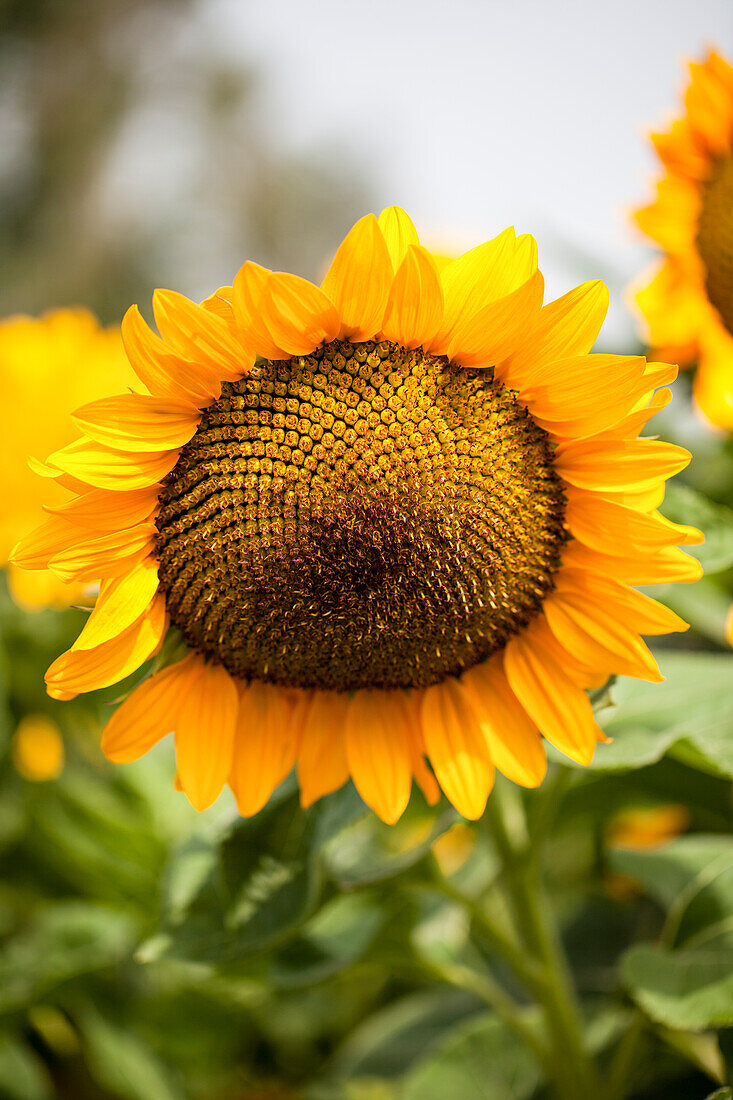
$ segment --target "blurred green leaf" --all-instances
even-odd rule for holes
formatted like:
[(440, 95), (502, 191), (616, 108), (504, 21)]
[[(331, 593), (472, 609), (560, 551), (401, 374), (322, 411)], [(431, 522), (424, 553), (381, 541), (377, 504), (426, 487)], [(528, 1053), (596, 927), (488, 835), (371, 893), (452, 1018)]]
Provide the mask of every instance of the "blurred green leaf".
[(669, 750), (682, 759), (713, 774), (733, 778), (733, 655), (710, 653), (670, 653), (661, 656), (660, 667), (667, 679), (661, 685), (623, 678), (614, 689), (615, 708), (609, 711), (603, 725), (614, 743), (599, 748), (592, 766), (595, 771), (617, 771), (640, 767), (657, 761)]
[(70, 979), (114, 965), (131, 952), (135, 937), (135, 930), (129, 918), (109, 908), (80, 901), (59, 901), (34, 915), (25, 928), (7, 942), (0, 955), (0, 1012), (12, 1012), (32, 1003)]
[(185, 1093), (174, 1081), (171, 1073), (150, 1047), (131, 1030), (113, 1025), (95, 1012), (86, 1009), (76, 1020), (83, 1038), (85, 1060), (90, 1073), (96, 1083), (116, 1096), (129, 1100), (184, 1100)]
[(637, 945), (627, 951), (621, 961), (621, 976), (632, 997), (651, 1018), (672, 1028), (697, 1031), (712, 1027), (723, 1027), (733, 1025), (733, 940), (722, 944), (672, 950), (661, 945)]
[(343, 970), (364, 954), (373, 942), (389, 915), (388, 907), (382, 898), (360, 894), (335, 897), (312, 917), (301, 934), (287, 944), (275, 957), (271, 977), (275, 986), (289, 988), (316, 983)]
[(651, 850), (611, 849), (608, 854), (609, 863), (614, 869), (639, 881), (646, 889), (666, 910), (673, 905), (679, 910), (680, 930), (684, 938), (733, 915), (733, 840), (727, 835), (694, 834), (679, 837)]
[(733, 1100), (733, 1090), (728, 1085), (717, 1090), (706, 1098), (706, 1100)]
[(488, 1097), (510, 1097), (514, 1100), (523, 1100), (534, 1092), (540, 1081), (539, 1071), (525, 1046), (492, 1016), (483, 1015), (457, 1025), (407, 1076), (401, 1100), (444, 1100), (452, 1095), (465, 1100), (484, 1100)]
[(409, 812), (395, 825), (386, 825), (372, 813), (366, 814), (338, 832), (324, 849), (324, 860), (327, 871), (343, 890), (370, 884), (379, 883), (404, 873), (427, 855), (436, 839), (444, 834), (459, 818), (453, 808), (446, 808), (438, 818), (412, 816)]
[(40, 1060), (32, 1050), (18, 1038), (8, 1035), (0, 1036), (0, 1096), (5, 1100), (52, 1100), (53, 1094), (51, 1083), (45, 1068)]
[(674, 483), (667, 484), (663, 512), (670, 520), (699, 527), (704, 533), (705, 541), (701, 545), (686, 547), (686, 551), (700, 560), (706, 573), (713, 574), (733, 567), (733, 510), (710, 500), (699, 492), (683, 484)]

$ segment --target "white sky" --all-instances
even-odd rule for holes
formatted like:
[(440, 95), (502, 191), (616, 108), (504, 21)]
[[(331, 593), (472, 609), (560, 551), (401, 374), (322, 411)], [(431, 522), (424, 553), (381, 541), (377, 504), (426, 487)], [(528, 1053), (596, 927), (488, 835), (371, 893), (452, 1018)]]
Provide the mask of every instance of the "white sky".
[(202, 30), (228, 58), (255, 64), (260, 77), (257, 93), (273, 147), (286, 151), (345, 147), (369, 177), (377, 208), (394, 202), (407, 208), (427, 242), (472, 246), (510, 224), (536, 235), (551, 297), (586, 277), (601, 275), (610, 283), (614, 305), (605, 336), (630, 341), (634, 330), (619, 297), (624, 284), (643, 268), (652, 254), (628, 228), (626, 210), (649, 194), (655, 164), (644, 134), (678, 108), (685, 57), (697, 55), (709, 44), (733, 54), (733, 2), (725, 0), (425, 0), (206, 0), (199, 11)]

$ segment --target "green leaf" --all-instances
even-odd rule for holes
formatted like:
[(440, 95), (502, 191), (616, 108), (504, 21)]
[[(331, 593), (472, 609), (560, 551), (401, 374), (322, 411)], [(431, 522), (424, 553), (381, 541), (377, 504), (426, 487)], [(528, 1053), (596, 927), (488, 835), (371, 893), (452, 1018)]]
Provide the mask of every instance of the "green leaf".
[(0, 1096), (8, 1100), (52, 1100), (53, 1094), (51, 1082), (43, 1064), (34, 1052), (23, 1042), (19, 1039), (8, 1035), (0, 1036)]
[(699, 1031), (707, 1028), (731, 1026), (733, 1022), (733, 940), (722, 945), (687, 948), (674, 951), (661, 945), (637, 945), (626, 952), (621, 961), (621, 976), (632, 997), (651, 1018), (672, 1028)]
[(733, 1090), (728, 1085), (717, 1090), (706, 1098), (706, 1100), (733, 1100)]
[(53, 905), (36, 913), (26, 928), (9, 940), (0, 957), (0, 1012), (14, 1011), (34, 1002), (61, 984), (77, 976), (112, 966), (128, 955), (134, 942), (135, 930), (128, 918), (112, 909), (83, 902), (56, 901)]
[(510, 1097), (514, 1100), (521, 1100), (532, 1095), (540, 1080), (539, 1071), (524, 1045), (492, 1016), (482, 1015), (456, 1026), (409, 1074), (405, 1082), (402, 1100), (444, 1100), (451, 1095), (466, 1100), (484, 1100), (488, 1097)]
[(306, 925), (302, 933), (288, 943), (275, 957), (270, 979), (277, 988), (291, 988), (314, 984), (342, 971), (362, 956), (370, 947), (387, 919), (388, 911), (382, 899), (362, 894), (353, 894), (335, 898), (324, 906)]
[(673, 521), (699, 527), (705, 535), (705, 541), (701, 545), (686, 547), (686, 551), (699, 558), (707, 575), (733, 567), (733, 510), (710, 500), (702, 494), (687, 486), (675, 482), (667, 486), (663, 510), (666, 516)]
[(358, 886), (383, 882), (405, 872), (416, 865), (430, 850), (436, 839), (445, 833), (459, 818), (452, 808), (445, 809), (436, 820), (428, 816), (418, 807), (417, 798), (397, 825), (386, 825), (373, 814), (363, 815), (331, 838), (324, 850), (324, 862), (327, 872), (337, 883), (341, 889), (352, 889)]
[(173, 1079), (168, 1069), (151, 1048), (128, 1028), (117, 1027), (93, 1011), (85, 1011), (77, 1020), (83, 1037), (85, 1059), (91, 1075), (98, 1085), (125, 1100), (184, 1100), (184, 1092)]
[(733, 777), (733, 691), (729, 688), (733, 680), (733, 655), (710, 653), (667, 653), (660, 657), (660, 667), (667, 679), (661, 684), (650, 684), (644, 681), (621, 679), (614, 691), (616, 705), (604, 722), (604, 730), (613, 740), (612, 744), (599, 747), (593, 765), (595, 771), (619, 771), (644, 766), (660, 759), (667, 751), (703, 770), (725, 777)]

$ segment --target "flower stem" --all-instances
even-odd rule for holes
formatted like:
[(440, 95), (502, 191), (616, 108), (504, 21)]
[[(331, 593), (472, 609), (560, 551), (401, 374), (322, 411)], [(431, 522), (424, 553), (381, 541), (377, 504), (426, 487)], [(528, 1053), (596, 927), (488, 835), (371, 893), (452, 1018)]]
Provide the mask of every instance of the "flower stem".
[[(497, 789), (490, 798), (484, 820), (492, 836), (503, 865), (503, 879), (512, 907), (517, 927), (527, 949), (541, 968), (543, 981), (531, 990), (544, 1009), (548, 1032), (552, 1045), (552, 1059), (554, 1083), (562, 1100), (577, 1100), (581, 1097), (592, 1097), (600, 1095), (600, 1082), (596, 1068), (586, 1049), (581, 1016), (569, 970), (547, 902), (542, 898), (535, 850), (529, 845), (523, 812), (514, 830), (519, 837), (515, 840), (508, 826), (504, 803)], [(514, 808), (516, 820), (522, 805), (518, 802)]]

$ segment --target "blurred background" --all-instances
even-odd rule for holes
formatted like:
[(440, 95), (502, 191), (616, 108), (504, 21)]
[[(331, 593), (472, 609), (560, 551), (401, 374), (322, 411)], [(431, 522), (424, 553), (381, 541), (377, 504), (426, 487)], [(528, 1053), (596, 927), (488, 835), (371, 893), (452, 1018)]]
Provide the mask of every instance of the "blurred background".
[[(147, 315), (154, 287), (171, 287), (199, 300), (230, 279), (246, 258), (316, 278), (352, 222), (391, 203), (406, 207), (428, 245), (446, 253), (470, 247), (511, 224), (538, 237), (549, 298), (590, 277), (607, 280), (613, 302), (601, 344), (621, 353), (640, 347), (624, 294), (653, 256), (629, 225), (629, 209), (648, 198), (656, 170), (647, 136), (677, 111), (688, 58), (713, 45), (733, 51), (731, 0), (561, 0), (269, 0), (0, 0), (0, 317), (84, 304), (111, 325), (136, 301)], [(114, 768), (98, 752), (99, 730), (119, 687), (63, 705), (46, 698), (43, 670), (77, 635), (82, 610), (25, 610), (1, 585), (0, 599), (0, 1099), (21, 1100), (422, 1100), (543, 1097), (537, 1075), (471, 992), (435, 979), (448, 954), (477, 964), (466, 914), (424, 892), (433, 867), (478, 897), (491, 889), (498, 865), (487, 836), (415, 801), (399, 828), (380, 826), (348, 789), (310, 817), (299, 815), (290, 789), (250, 823), (234, 823), (227, 795), (203, 816), (172, 790), (172, 748), (166, 743), (137, 764)], [(621, 757), (575, 778), (556, 823), (546, 822), (550, 883), (581, 992), (591, 1006), (598, 1051), (617, 1038), (633, 1011), (618, 993), (614, 969), (621, 952), (665, 928), (664, 909), (700, 867), (723, 858), (728, 878), (707, 887), (688, 925), (699, 937), (733, 907), (733, 865), (729, 845), (732, 712), (723, 631), (733, 559), (730, 515), (685, 494), (702, 489), (720, 503), (733, 494), (731, 446), (692, 412), (684, 378), (660, 431), (696, 448), (683, 496), (669, 495), (670, 517), (707, 526), (713, 535), (708, 568), (726, 578), (720, 587), (664, 594), (696, 628), (681, 644), (698, 652), (666, 654), (668, 679), (649, 707), (647, 685), (622, 685), (610, 723)], [(731, 1029), (718, 1041), (686, 1019), (661, 1024), (647, 1039), (635, 1098), (697, 1100), (722, 1082)], [(248, 883), (260, 903), (272, 868), (287, 868), (298, 889), (275, 899), (253, 932), (241, 916)], [(14, 426), (18, 464), (45, 448), (25, 439), (23, 422)], [(674, 846), (662, 868), (643, 859), (662, 840)]]
[(612, 4), (535, 0), (348, 0), (271, 0), (3, 0), (0, 54), (0, 257), (3, 273), (0, 304), (2, 314), (84, 302), (109, 322), (119, 319), (131, 300), (147, 305), (154, 286), (170, 286), (199, 299), (231, 278), (246, 257), (314, 277), (347, 228), (362, 212), (394, 203), (406, 207), (427, 240), (449, 251), (487, 239), (510, 223), (537, 236), (551, 297), (591, 275), (606, 278), (613, 292), (606, 341), (632, 343), (634, 329), (622, 305), (622, 288), (644, 267), (645, 249), (628, 227), (628, 208), (647, 198), (654, 168), (646, 132), (661, 125), (678, 106), (685, 58), (733, 41), (733, 12), (727, 0), (620, 0)]

